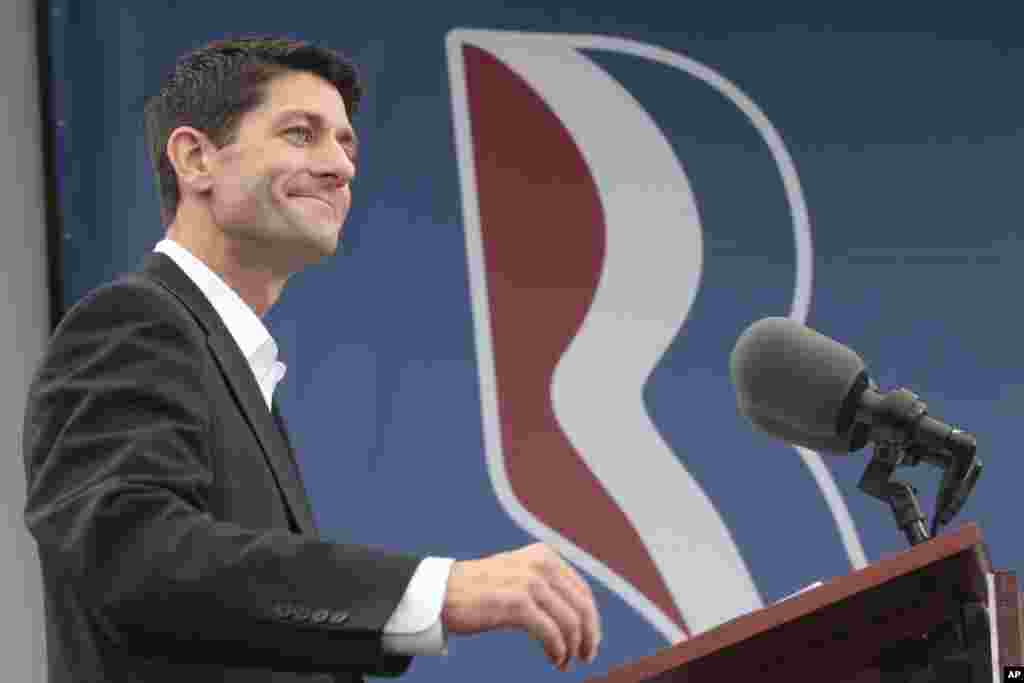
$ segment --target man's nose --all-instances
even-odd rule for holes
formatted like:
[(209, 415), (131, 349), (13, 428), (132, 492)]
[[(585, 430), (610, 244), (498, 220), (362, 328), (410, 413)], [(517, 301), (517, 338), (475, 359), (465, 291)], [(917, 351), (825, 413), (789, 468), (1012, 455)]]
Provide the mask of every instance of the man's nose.
[(354, 163), (349, 157), (347, 151), (337, 142), (327, 144), (321, 154), (317, 169), (317, 176), (333, 176), (339, 186), (346, 185), (352, 181), (356, 172)]

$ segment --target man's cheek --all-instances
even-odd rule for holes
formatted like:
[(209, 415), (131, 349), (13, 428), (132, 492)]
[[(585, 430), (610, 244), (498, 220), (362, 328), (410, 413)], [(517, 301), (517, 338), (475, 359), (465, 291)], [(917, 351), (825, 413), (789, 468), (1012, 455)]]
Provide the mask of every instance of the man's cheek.
[(218, 190), (218, 195), (213, 207), (216, 220), (224, 225), (253, 223), (251, 222), (265, 211), (253, 197), (247, 183), (237, 176), (219, 185)]
[(218, 184), (216, 190), (218, 203), (229, 210), (235, 210), (240, 206), (244, 204), (247, 196), (246, 183), (244, 179), (235, 174), (226, 174)]
[(245, 177), (239, 177), (233, 191), (232, 201), (237, 212), (245, 214), (263, 213), (274, 208), (275, 202), (271, 192), (270, 184), (261, 178)]

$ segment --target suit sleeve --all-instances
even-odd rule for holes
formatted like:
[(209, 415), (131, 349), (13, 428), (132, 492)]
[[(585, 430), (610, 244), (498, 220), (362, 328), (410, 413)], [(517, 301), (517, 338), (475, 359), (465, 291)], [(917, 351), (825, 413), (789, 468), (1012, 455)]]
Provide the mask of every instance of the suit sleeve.
[(156, 287), (138, 284), (102, 288), (70, 311), (55, 333), (29, 391), (24, 435), (28, 491), (25, 522), (38, 543), (43, 568), (63, 586), (62, 599), (76, 602), (109, 644), (141, 655), (228, 666), (265, 667), (289, 671), (358, 671), (394, 677), (408, 668), (410, 657), (385, 656), (381, 648), (381, 629), (394, 610), (421, 558), (355, 545), (333, 543), (279, 529), (250, 529), (212, 517), (209, 502), (213, 476), (210, 432), (215, 418), (208, 389), (212, 368), (204, 334), (176, 300)]

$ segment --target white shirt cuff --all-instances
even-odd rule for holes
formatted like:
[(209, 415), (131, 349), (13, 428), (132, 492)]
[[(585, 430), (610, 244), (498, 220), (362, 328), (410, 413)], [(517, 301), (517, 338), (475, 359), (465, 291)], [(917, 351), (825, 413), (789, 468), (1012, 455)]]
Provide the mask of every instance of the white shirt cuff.
[(426, 654), (430, 655), (447, 654), (447, 635), (442, 627), (440, 616), (449, 576), (454, 559), (429, 557), (421, 562), (414, 573), (404, 595), (383, 629), (382, 647), (390, 653), (408, 655)]
[(433, 625), (426, 630), (413, 634), (382, 634), (382, 648), (384, 652), (389, 654), (410, 656), (419, 655), (437, 655), (444, 656), (448, 655), (447, 638), (439, 618)]

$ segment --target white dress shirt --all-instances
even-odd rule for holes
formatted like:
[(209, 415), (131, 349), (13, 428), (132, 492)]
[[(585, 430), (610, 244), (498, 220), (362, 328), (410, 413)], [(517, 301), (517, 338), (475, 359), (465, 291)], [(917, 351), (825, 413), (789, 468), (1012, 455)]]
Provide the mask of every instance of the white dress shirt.
[[(269, 410), (271, 410), (274, 389), (285, 374), (287, 367), (277, 359), (278, 347), (261, 320), (230, 286), (193, 254), (172, 240), (164, 238), (153, 250), (167, 255), (187, 274), (213, 306), (249, 363)], [(447, 654), (447, 639), (441, 624), (440, 614), (449, 575), (454, 559), (427, 557), (419, 564), (402, 599), (383, 628), (383, 648), (394, 654), (410, 655), (425, 654)]]

